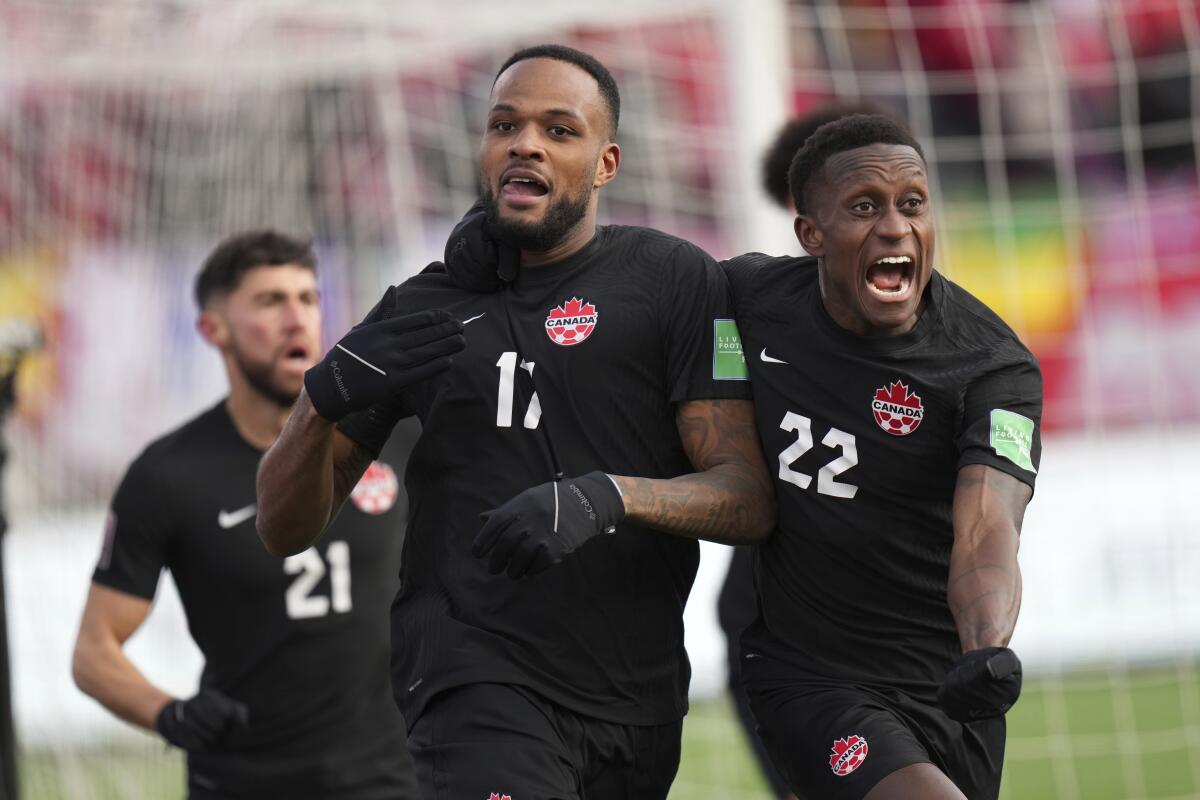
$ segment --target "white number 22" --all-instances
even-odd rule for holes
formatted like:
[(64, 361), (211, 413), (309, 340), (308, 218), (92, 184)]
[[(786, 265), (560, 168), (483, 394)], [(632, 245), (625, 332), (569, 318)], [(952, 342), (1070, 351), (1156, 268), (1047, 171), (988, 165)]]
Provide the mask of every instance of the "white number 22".
[(284, 570), (287, 575), (298, 575), (286, 591), (285, 598), (286, 613), (290, 619), (304, 619), (325, 616), (331, 612), (338, 613), (349, 612), (352, 608), (349, 545), (344, 541), (329, 542), (326, 553), (330, 575), (330, 597), (313, 595), (312, 591), (326, 574), (326, 565), (319, 551), (314, 547), (284, 559)]
[[(857, 492), (858, 486), (836, 481), (836, 477), (858, 464), (858, 457), (855, 436), (832, 427), (822, 440), (822, 445), (831, 448), (840, 448), (842, 452), (840, 456), (830, 461), (819, 470), (817, 478), (817, 493), (851, 500)], [(811, 482), (811, 476), (791, 469), (791, 465), (814, 446), (810, 418), (790, 411), (784, 415), (779, 427), (786, 432), (795, 432), (798, 439), (779, 454), (779, 478), (802, 489), (807, 489)]]

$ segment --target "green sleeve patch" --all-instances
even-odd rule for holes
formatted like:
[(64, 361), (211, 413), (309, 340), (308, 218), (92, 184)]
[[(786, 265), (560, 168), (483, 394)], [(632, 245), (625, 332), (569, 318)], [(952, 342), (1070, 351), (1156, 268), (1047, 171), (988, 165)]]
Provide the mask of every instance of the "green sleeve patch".
[(714, 319), (713, 380), (749, 380), (748, 366), (745, 359), (740, 334), (734, 319)]
[(1008, 459), (1023, 469), (1037, 473), (1030, 456), (1035, 425), (1033, 420), (1013, 412), (1001, 409), (992, 409), (991, 417), (990, 445), (998, 455)]

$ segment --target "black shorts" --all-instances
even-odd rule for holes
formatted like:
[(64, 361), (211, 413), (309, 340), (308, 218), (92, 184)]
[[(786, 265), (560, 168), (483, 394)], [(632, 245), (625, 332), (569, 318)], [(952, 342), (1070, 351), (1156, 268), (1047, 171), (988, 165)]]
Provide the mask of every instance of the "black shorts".
[(679, 764), (682, 721), (658, 726), (633, 726), (602, 721), (570, 711), (519, 685), (471, 684), (442, 692), (432, 698), (410, 729), (409, 748), (415, 762), (418, 784), (424, 800), (602, 800), (613, 798), (633, 800), (665, 800)]
[(931, 763), (943, 771), (970, 800), (994, 800), (998, 797), (1004, 752), (1006, 727), (1003, 717), (964, 725), (950, 719), (935, 705), (914, 698), (899, 690), (795, 681), (787, 682), (747, 683), (747, 690), (763, 742), (794, 792), (803, 800), (859, 800), (887, 775), (910, 764)]

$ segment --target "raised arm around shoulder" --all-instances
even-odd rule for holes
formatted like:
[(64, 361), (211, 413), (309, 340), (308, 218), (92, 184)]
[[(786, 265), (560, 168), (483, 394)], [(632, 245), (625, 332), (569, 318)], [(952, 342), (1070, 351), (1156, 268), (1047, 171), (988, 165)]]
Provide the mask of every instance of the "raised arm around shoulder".
[(87, 598), (74, 649), (72, 665), (73, 679), (81, 691), (95, 699), (120, 718), (149, 730), (155, 730), (155, 719), (164, 706), (174, 698), (151, 684), (124, 654), (123, 644), (140, 626), (148, 614), (151, 604), (149, 600), (92, 582)]
[(1022, 586), (1017, 554), (1025, 509), (1032, 495), (1032, 489), (1026, 483), (996, 468), (981, 464), (969, 464), (959, 470), (953, 502), (954, 541), (949, 570), (947, 601), (955, 619), (963, 652), (986, 647), (1006, 646), (1013, 632), (1020, 607)]
[(683, 446), (696, 472), (671, 479), (652, 479), (612, 475), (621, 492), (627, 517), (672, 534), (730, 544), (749, 544), (765, 540), (774, 529), (776, 517), (774, 490), (762, 453), (756, 429), (752, 401), (733, 399), (688, 401), (678, 404), (676, 422)]
[(257, 530), (267, 550), (277, 556), (287, 556), (306, 550), (320, 537), (371, 462), (372, 456), (368, 451), (337, 430), (334, 424), (317, 413), (303, 389), (279, 437), (261, 460), (257, 475)]

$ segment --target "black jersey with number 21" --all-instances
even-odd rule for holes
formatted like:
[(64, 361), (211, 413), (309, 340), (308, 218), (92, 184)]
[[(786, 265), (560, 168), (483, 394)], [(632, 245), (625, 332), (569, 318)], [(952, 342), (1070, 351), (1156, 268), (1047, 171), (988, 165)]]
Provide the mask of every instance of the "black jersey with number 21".
[(836, 325), (822, 306), (815, 258), (774, 258), (751, 253), (726, 263), (754, 393), (758, 428), (769, 466), (775, 474), (780, 516), (776, 534), (761, 547), (757, 565), (761, 615), (743, 637), (746, 679), (789, 677), (888, 685), (930, 695), (961, 650), (946, 596), (949, 559), (953, 542), (952, 501), (959, 468), (982, 463), (1033, 485), (1040, 456), (1041, 375), (1036, 360), (998, 316), (958, 286), (934, 272), (928, 288), (924, 313), (910, 332), (890, 337), (860, 337)]
[(401, 485), (405, 435), (396, 435), (395, 448), (372, 464), (319, 544), (283, 560), (266, 552), (255, 531), (255, 477), (261, 453), (239, 436), (223, 402), (148, 446), (131, 465), (114, 498), (94, 582), (145, 599), (153, 599), (162, 569), (169, 569), (180, 594), (190, 633), (206, 659), (200, 685), (217, 689), (247, 705), (250, 725), (218, 751), (188, 755), (189, 782), (195, 793), (235, 797), (336, 797), (356, 800), (414, 797), (412, 767), (405, 749), (404, 724), (391, 699), (388, 678), (389, 639), (387, 609), (397, 581), (405, 504)]

